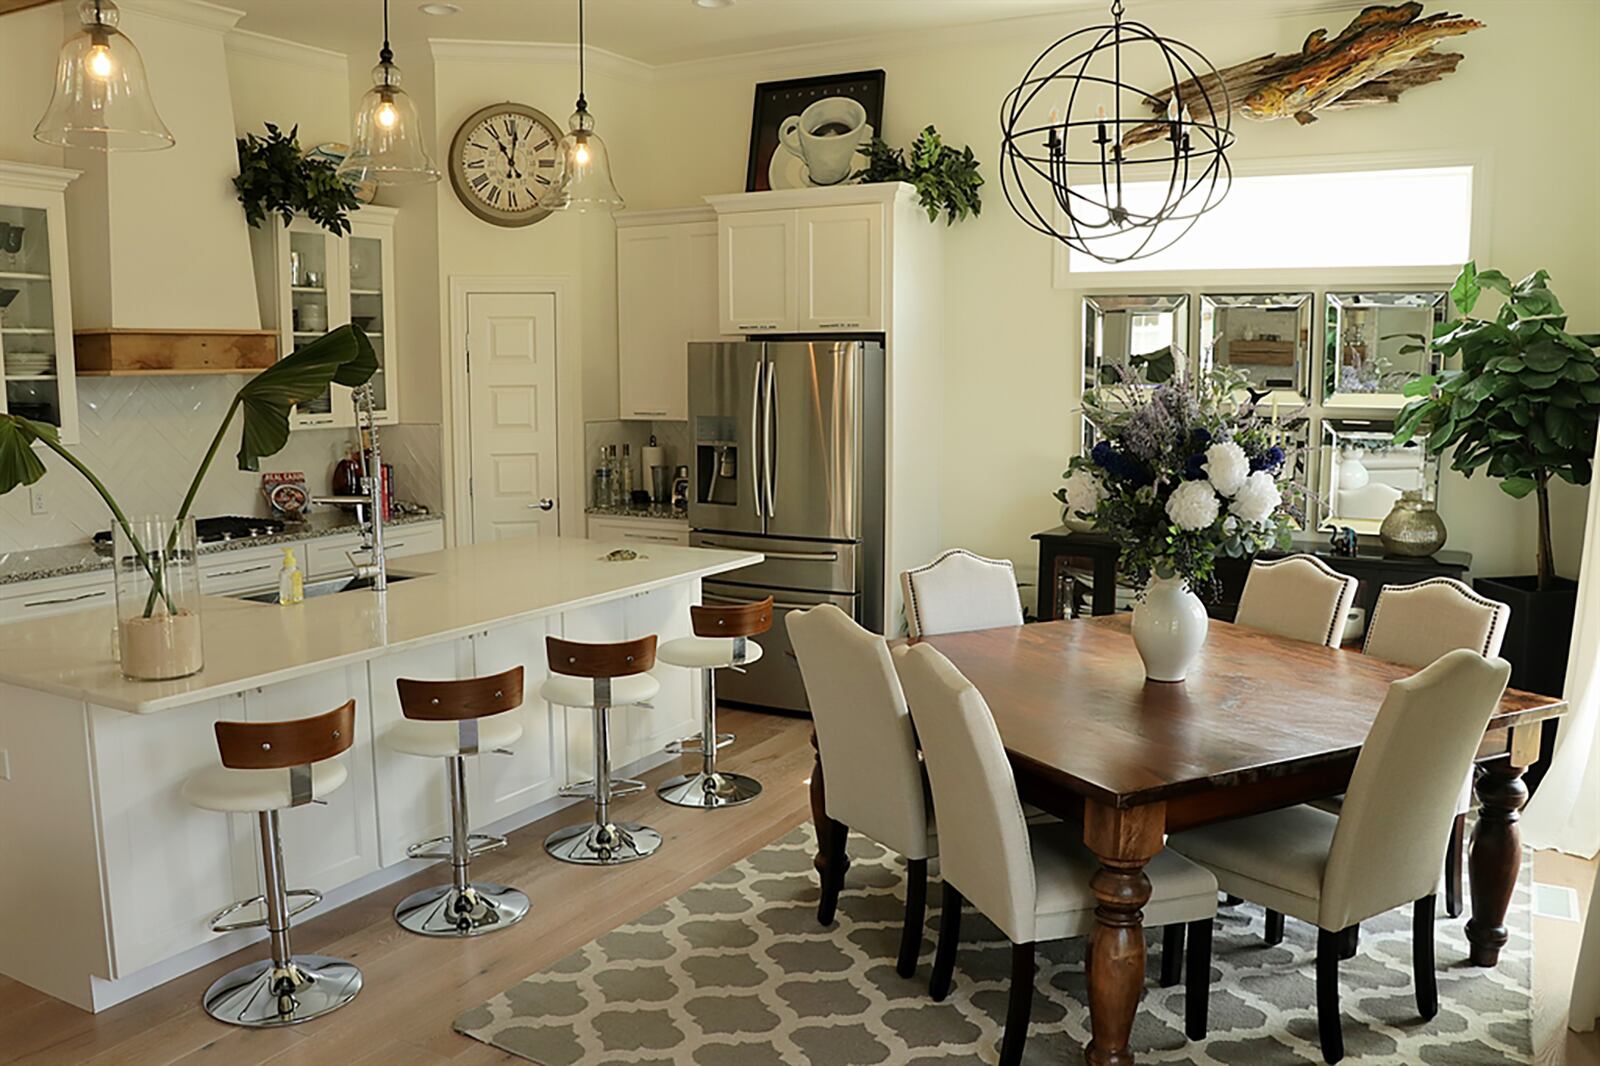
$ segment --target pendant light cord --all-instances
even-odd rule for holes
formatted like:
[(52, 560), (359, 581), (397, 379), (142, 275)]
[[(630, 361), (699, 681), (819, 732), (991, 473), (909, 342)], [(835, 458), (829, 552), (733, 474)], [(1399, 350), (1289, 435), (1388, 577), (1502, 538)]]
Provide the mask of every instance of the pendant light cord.
[(578, 30), (579, 42), (580, 92), (576, 107), (580, 111), (586, 110), (585, 85), (585, 76), (586, 72), (585, 59), (586, 46), (585, 37), (585, 9), (584, 0), (579, 0), (579, 25)]
[(389, 15), (389, 5), (388, 0), (383, 0), (383, 45), (380, 51), (380, 63), (387, 65), (392, 63), (393, 53), (390, 46)]

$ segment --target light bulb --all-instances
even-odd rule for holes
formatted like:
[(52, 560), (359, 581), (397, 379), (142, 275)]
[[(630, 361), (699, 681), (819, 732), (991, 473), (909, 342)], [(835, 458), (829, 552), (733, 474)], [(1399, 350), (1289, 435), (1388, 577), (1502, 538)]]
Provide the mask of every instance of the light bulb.
[(398, 121), (399, 117), (398, 111), (390, 101), (382, 101), (375, 114), (376, 121), (382, 127), (386, 129), (394, 127)]
[(87, 68), (92, 75), (101, 79), (106, 79), (112, 74), (114, 67), (109, 48), (103, 44), (96, 44), (91, 49), (88, 57)]
[(574, 161), (580, 166), (586, 166), (590, 160), (590, 154), (588, 149), (586, 143), (580, 142), (574, 147)]

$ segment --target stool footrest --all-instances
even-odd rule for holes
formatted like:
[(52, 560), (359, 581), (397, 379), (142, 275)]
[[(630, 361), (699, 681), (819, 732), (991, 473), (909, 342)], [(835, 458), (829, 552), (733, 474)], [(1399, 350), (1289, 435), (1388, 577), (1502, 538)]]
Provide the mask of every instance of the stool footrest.
[[(423, 841), (409, 846), (406, 850), (406, 857), (412, 859), (436, 859), (447, 860), (453, 858), (453, 838), (447, 835)], [(508, 843), (506, 837), (477, 833), (469, 833), (468, 838), (467, 857), (471, 858), (506, 847)]]
[[(578, 798), (596, 800), (596, 788), (594, 780), (584, 780), (562, 787), (557, 791), (560, 798)], [(637, 779), (617, 778), (611, 782), (611, 799), (615, 800), (644, 791), (646, 787), (645, 783)]]
[[(697, 735), (670, 742), (664, 748), (667, 753), (676, 755), (683, 754), (702, 754), (704, 750), (703, 736)], [(736, 738), (732, 733), (717, 733), (716, 750), (721, 750), (733, 744)]]
[[(259, 895), (230, 904), (212, 916), (207, 923), (213, 933), (223, 933), (246, 929), (267, 927), (269, 918), (263, 913), (260, 917), (235, 921), (227, 921), (231, 916), (250, 907), (266, 907), (265, 895)], [(284, 894), (287, 900), (303, 896), (303, 901), (287, 910), (287, 917), (291, 918), (323, 901), (323, 894), (317, 889), (288, 889)]]

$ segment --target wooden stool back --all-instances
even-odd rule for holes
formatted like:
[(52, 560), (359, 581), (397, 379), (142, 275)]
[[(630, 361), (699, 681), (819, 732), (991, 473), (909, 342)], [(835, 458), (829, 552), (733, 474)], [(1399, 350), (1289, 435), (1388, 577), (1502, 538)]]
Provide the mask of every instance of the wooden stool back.
[(733, 606), (691, 606), (690, 611), (693, 630), (698, 637), (747, 637), (767, 633), (771, 629), (774, 599), (770, 596), (761, 601)]
[(351, 699), (340, 707), (320, 715), (287, 721), (271, 722), (219, 721), (215, 723), (215, 733), (223, 766), (234, 769), (282, 769), (319, 762), (333, 757), (350, 748), (353, 742), (355, 700)]
[(657, 638), (654, 634), (632, 641), (613, 643), (586, 643), (563, 640), (552, 636), (547, 638), (548, 665), (551, 672), (568, 676), (592, 678), (612, 678), (635, 675), (649, 671), (655, 664)]
[(481, 718), (515, 709), (523, 704), (524, 668), (520, 665), (499, 674), (458, 680), (420, 680), (401, 678), (396, 681), (402, 712), (407, 719), (432, 721), (456, 721)]

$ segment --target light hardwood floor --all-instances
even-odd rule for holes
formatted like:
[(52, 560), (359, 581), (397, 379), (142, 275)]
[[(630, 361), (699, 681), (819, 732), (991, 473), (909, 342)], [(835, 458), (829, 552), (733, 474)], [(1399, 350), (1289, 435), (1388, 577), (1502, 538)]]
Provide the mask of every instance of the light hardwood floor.
[[(766, 787), (762, 797), (750, 805), (711, 814), (662, 805), (650, 791), (617, 804), (618, 817), (645, 821), (664, 832), (666, 846), (648, 861), (605, 871), (565, 865), (546, 858), (540, 845), (547, 832), (582, 817), (587, 808), (575, 807), (513, 833), (511, 846), (474, 864), (475, 877), (522, 887), (535, 903), (529, 918), (507, 931), (465, 942), (414, 937), (394, 925), (390, 909), (406, 893), (440, 881), (435, 868), (294, 929), (296, 950), (343, 956), (362, 967), (367, 984), (355, 1003), (333, 1015), (293, 1029), (247, 1031), (216, 1024), (199, 1009), (200, 994), (215, 977), (261, 954), (258, 945), (95, 1016), (0, 977), (0, 1064), (130, 1066), (225, 1064), (229, 1066), (476, 1066), (523, 1061), (455, 1033), (450, 1024), (457, 1015), (780, 836), (809, 816), (807, 782), (813, 760), (807, 721), (728, 710), (721, 722), (740, 736), (725, 756), (727, 765), (758, 777)], [(1536, 1038), (1541, 1066), (1600, 1066), (1600, 1037), (1566, 1033), (1564, 1016), (1576, 926), (1542, 918), (1536, 925)], [(1542, 854), (1535, 863), (1539, 880), (1578, 885), (1585, 896), (1594, 874), (1592, 864)], [(652, 784), (677, 770), (665, 766), (646, 777)]]

